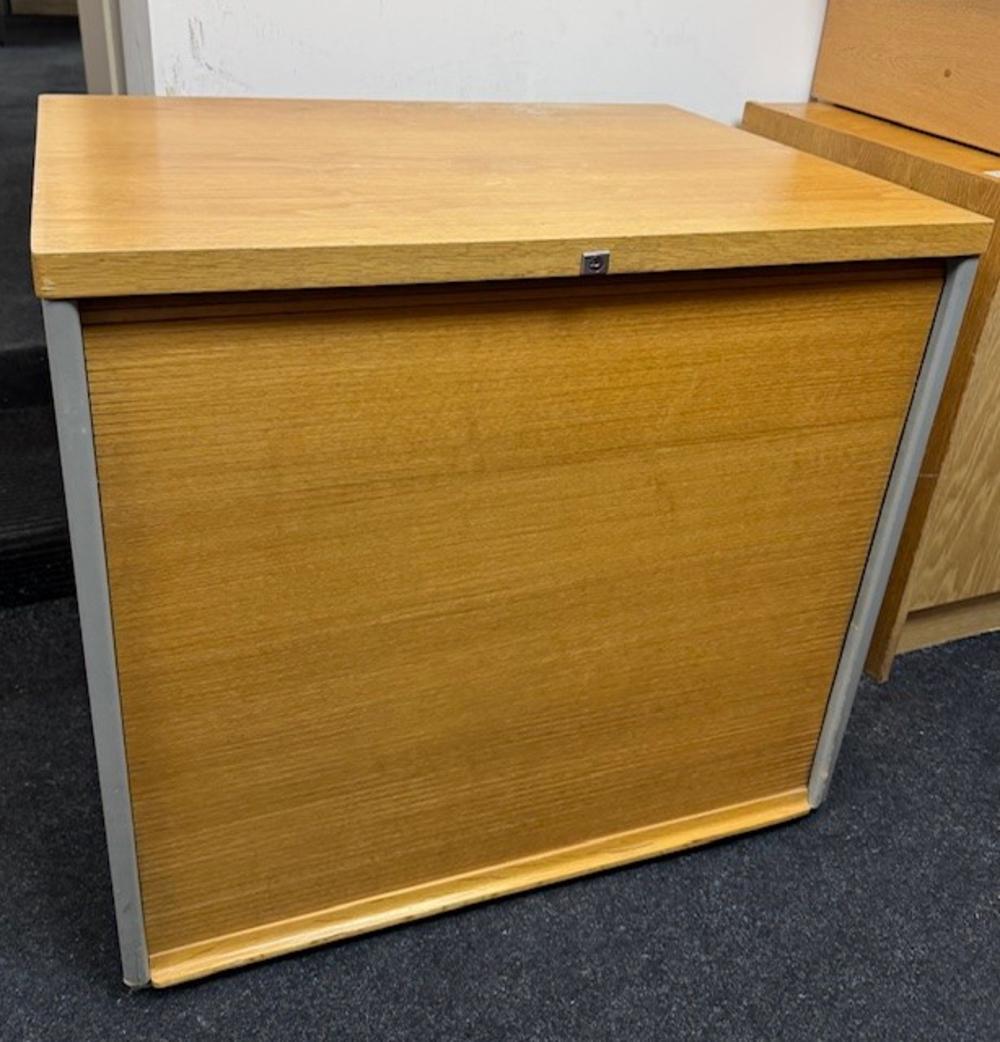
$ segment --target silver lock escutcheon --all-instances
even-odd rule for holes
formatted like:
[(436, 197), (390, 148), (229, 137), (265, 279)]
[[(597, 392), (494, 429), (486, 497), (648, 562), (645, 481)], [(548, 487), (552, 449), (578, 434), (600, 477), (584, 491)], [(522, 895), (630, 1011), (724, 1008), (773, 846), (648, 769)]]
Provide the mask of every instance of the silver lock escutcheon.
[(610, 266), (610, 251), (606, 250), (584, 251), (581, 256), (580, 275), (603, 275), (608, 274)]

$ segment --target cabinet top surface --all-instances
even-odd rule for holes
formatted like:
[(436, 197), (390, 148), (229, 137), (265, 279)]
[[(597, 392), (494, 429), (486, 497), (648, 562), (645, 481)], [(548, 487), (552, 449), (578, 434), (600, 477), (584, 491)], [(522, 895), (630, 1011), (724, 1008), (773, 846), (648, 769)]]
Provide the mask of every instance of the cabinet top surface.
[(577, 275), (583, 250), (611, 250), (610, 272), (620, 273), (976, 254), (985, 246), (991, 223), (981, 216), (681, 110), (661, 105), (551, 105), (53, 96), (40, 98), (32, 222), (32, 254), (36, 291), (47, 298), (273, 289)]
[(887, 147), (921, 162), (946, 166), (959, 173), (982, 178), (985, 183), (1000, 187), (1000, 155), (952, 141), (882, 119), (825, 102), (783, 103), (761, 103), (749, 102), (748, 106), (776, 114), (836, 133)]

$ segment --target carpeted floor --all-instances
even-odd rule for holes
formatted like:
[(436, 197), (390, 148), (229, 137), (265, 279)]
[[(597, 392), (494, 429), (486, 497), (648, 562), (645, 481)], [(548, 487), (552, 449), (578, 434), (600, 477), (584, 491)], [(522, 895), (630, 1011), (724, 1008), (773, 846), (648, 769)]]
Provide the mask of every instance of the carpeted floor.
[(200, 1039), (287, 1040), (680, 1040), (996, 1041), (1000, 1026), (1000, 633), (905, 656), (887, 687), (865, 686), (860, 695), (829, 802), (797, 823), (308, 952), (165, 992), (129, 992), (121, 985), (74, 601), (66, 599), (0, 611), (0, 874), (4, 887), (0, 933), (0, 1036), (3, 1040), (174, 1042)]
[[(820, 1040), (997, 1040), (1000, 1025), (1000, 634), (904, 657), (890, 686), (862, 690), (828, 805), (798, 823), (295, 956), (164, 993), (127, 993), (120, 978), (75, 604), (65, 598), (0, 611), (0, 1040), (175, 1042), (204, 1039), (475, 1040)], [(48, 516), (58, 485), (39, 320), (26, 271), (27, 204), (35, 93), (81, 88), (78, 43), (64, 29), (24, 36), (0, 52), (0, 168), (3, 190), (0, 248), (0, 362), (7, 414), (3, 444), (18, 484), (0, 490), (34, 504), (32, 517)]]

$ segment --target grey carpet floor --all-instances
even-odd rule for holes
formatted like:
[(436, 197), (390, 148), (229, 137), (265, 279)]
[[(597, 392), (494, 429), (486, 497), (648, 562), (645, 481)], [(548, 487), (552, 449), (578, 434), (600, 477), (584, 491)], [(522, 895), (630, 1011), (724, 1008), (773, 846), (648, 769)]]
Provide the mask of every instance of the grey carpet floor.
[(0, 922), (0, 1038), (7, 1040), (366, 1040), (792, 1040), (997, 1040), (1000, 1029), (1000, 633), (906, 656), (887, 687), (862, 687), (829, 801), (799, 822), (289, 957), (165, 992), (126, 992), (120, 979), (75, 604), (67, 599), (0, 611), (0, 875), (4, 889)]

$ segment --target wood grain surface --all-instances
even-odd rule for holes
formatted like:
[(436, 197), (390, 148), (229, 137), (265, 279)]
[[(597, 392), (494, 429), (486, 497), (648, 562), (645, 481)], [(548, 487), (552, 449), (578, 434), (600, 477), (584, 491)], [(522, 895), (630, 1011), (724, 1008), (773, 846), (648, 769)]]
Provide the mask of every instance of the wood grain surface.
[[(467, 884), (446, 882), (584, 844), (622, 860), (618, 835), (652, 828), (662, 851), (678, 845), (676, 821), (800, 790), (805, 785), (840, 646), (941, 283), (937, 263), (887, 277), (724, 279), (715, 287), (650, 280), (641, 292), (591, 294), (583, 281), (519, 299), (453, 288), (393, 307), (364, 302), (323, 312), (88, 325), (85, 337), (145, 921), (154, 967), (192, 961), (209, 949), (240, 962), (263, 932), (273, 945), (305, 915), (343, 934), (385, 895), (431, 886), (438, 902), (462, 903)], [(382, 922), (413, 916), (412, 900), (388, 900)]]
[(907, 606), (912, 611), (1000, 592), (1000, 269), (1000, 235), (995, 250), (992, 285), (979, 292), (993, 292), (976, 346), (975, 360), (936, 486), (915, 564), (915, 575)]
[(923, 193), (996, 219), (1000, 212), (1000, 155), (961, 144), (835, 105), (821, 102), (792, 103), (748, 102), (743, 111), (742, 128)]
[(1000, 630), (1000, 592), (961, 601), (956, 601), (921, 610), (911, 611), (907, 616), (902, 627), (897, 649), (900, 653)]
[(1000, 2), (991, 0), (828, 0), (824, 29), (816, 65), (812, 92), (815, 97), (1000, 154)]
[(49, 96), (40, 99), (31, 241), (36, 290), (48, 298), (442, 282), (578, 275), (583, 250), (610, 249), (612, 274), (979, 253), (989, 232), (981, 218), (672, 107), (648, 105), (524, 105), (294, 101), (286, 100)]
[(165, 987), (226, 969), (457, 908), (457, 907), (687, 848), (804, 816), (811, 808), (804, 788), (661, 824), (623, 833), (421, 885), (334, 908), (318, 910), (302, 916), (154, 954), (151, 960), (151, 977), (154, 987)]
[[(1000, 236), (995, 229), (979, 268), (930, 440), (869, 654), (867, 668), (876, 678), (887, 678), (910, 613), (1000, 592), (1000, 302)], [(748, 103), (743, 118), (747, 129), (970, 208), (994, 219), (1000, 217), (1000, 180), (992, 176), (1000, 157), (827, 104), (781, 105)], [(931, 624), (909, 627), (907, 646), (921, 633), (932, 635), (939, 631)], [(976, 616), (959, 612), (963, 621)]]

